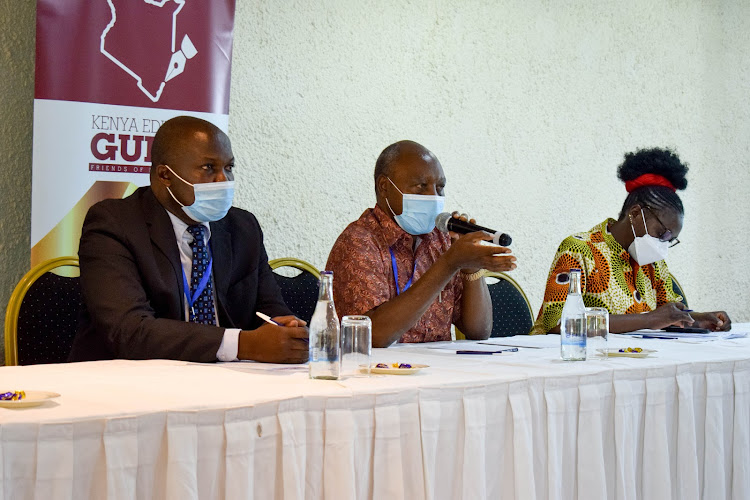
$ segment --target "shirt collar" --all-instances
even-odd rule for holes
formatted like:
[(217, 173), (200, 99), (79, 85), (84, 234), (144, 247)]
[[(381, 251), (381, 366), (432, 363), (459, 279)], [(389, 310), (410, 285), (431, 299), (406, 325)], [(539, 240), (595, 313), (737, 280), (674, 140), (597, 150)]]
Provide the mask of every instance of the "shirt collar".
[[(187, 241), (192, 242), (193, 238), (191, 234), (187, 231), (188, 225), (168, 210), (165, 209), (170, 218), (173, 228), (175, 235), (176, 241), (179, 243), (187, 234)], [(207, 228), (207, 240), (210, 240), (211, 232), (209, 223), (204, 222), (200, 224)]]

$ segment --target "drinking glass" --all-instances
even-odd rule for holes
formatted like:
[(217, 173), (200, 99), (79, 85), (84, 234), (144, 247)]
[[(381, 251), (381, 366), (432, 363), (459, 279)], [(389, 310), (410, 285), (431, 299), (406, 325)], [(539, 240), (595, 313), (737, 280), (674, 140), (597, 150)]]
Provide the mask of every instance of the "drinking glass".
[(370, 372), (371, 348), (372, 336), (372, 324), (369, 317), (359, 315), (357, 316), (343, 316), (341, 323), (341, 376), (346, 377), (369, 376)]
[(587, 307), (585, 310), (585, 318), (587, 342), (587, 359), (592, 360), (608, 359), (607, 344), (609, 329), (609, 314), (607, 308), (595, 307)]

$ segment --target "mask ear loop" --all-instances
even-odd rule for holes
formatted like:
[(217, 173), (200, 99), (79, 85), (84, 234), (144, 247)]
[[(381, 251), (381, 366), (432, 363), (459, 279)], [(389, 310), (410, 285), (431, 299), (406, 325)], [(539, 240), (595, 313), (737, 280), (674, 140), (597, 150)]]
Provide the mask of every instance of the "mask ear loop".
[(185, 205), (180, 202), (174, 195), (169, 187), (167, 187), (167, 189), (170, 195), (176, 203), (178, 203), (181, 207), (185, 207)]
[(386, 176), (391, 183), (399, 192), (403, 197), (403, 193), (395, 184), (390, 178), (391, 177)]
[(645, 215), (643, 211), (643, 208), (641, 208), (641, 213), (644, 224), (645, 233), (644, 236), (650, 236), (649, 232), (648, 231), (645, 219)]
[[(644, 236), (645, 236), (649, 235), (647, 227), (645, 220), (645, 215), (642, 208), (641, 209), (641, 213), (644, 224), (645, 233)], [(634, 229), (633, 220), (632, 215), (629, 214), (629, 217), (631, 225), (631, 230), (633, 233), (634, 238), (638, 237), (635, 232)]]
[(169, 171), (175, 175), (176, 177), (186, 184), (192, 187), (194, 187), (195, 186), (184, 179), (175, 172), (169, 167), (170, 166), (165, 164), (164, 166), (169, 169)]
[[(386, 177), (391, 183), (399, 192), (402, 196), (402, 200), (403, 198), (403, 194), (400, 190), (390, 178), (391, 177), (386, 176)], [(389, 209), (394, 217), (396, 217), (396, 215), (389, 203), (388, 197), (386, 195), (386, 201)], [(402, 210), (403, 212), (403, 208), (402, 206)]]
[[(165, 164), (164, 166), (174, 175), (180, 180), (186, 184), (194, 188), (194, 185), (190, 183), (185, 180), (175, 172), (169, 166)], [(167, 189), (170, 195), (176, 203), (178, 203), (181, 207), (185, 207), (187, 205), (182, 204), (174, 195), (171, 190), (169, 186), (167, 186)]]

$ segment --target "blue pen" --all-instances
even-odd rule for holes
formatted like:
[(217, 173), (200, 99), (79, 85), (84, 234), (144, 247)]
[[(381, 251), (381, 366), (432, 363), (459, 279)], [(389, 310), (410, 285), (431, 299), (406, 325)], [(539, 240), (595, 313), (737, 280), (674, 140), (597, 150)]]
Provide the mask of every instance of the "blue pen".
[(511, 349), (506, 349), (494, 351), (487, 351), (465, 350), (457, 350), (455, 354), (472, 354), (487, 355), (491, 355), (496, 353), (511, 352), (517, 352), (519, 348), (509, 348)]
[(283, 326), (281, 324), (277, 322), (267, 315), (263, 313), (259, 312), (256, 312), (256, 315), (265, 321), (265, 322), (279, 326)]

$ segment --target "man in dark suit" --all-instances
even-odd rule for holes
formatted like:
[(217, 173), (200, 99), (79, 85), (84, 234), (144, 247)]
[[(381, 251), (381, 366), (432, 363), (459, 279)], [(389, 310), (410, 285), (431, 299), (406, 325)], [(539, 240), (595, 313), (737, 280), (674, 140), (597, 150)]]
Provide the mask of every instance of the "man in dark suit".
[[(142, 187), (126, 199), (102, 201), (91, 207), (84, 222), (79, 251), (84, 308), (70, 357), (71, 361), (123, 358), (130, 359), (164, 358), (204, 362), (246, 359), (268, 362), (301, 363), (308, 358), (307, 332), (304, 321), (294, 317), (284, 303), (268, 263), (259, 224), (251, 213), (231, 206), (234, 187), (234, 160), (229, 139), (221, 130), (205, 120), (184, 116), (165, 121), (153, 140), (150, 187)], [(256, 316), (256, 311), (271, 316), (279, 325), (267, 323)]]

